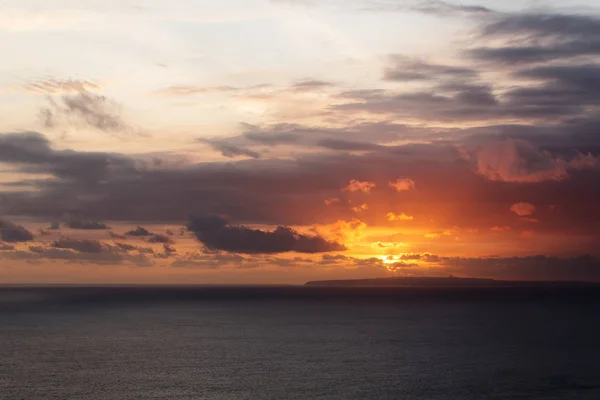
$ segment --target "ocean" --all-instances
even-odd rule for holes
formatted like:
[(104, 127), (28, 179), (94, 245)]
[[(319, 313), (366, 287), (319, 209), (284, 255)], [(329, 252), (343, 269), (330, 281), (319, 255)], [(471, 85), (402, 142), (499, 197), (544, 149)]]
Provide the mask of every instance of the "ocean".
[(336, 288), (291, 286), (251, 287), (128, 287), (124, 286), (68, 287), (11, 287), (0, 288), (0, 399), (279, 399), (362, 399), (446, 400), (489, 399), (600, 399), (600, 287), (411, 288), (393, 287)]

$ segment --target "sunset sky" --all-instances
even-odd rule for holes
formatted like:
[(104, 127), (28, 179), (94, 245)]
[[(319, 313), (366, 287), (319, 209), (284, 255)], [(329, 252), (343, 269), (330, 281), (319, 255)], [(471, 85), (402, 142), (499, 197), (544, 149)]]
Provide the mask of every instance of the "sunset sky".
[(600, 280), (600, 2), (589, 0), (521, 1), (299, 0), (143, 1), (101, 0), (0, 0), (0, 261), (0, 283), (302, 283), (308, 280), (402, 276), (471, 276), (503, 279)]

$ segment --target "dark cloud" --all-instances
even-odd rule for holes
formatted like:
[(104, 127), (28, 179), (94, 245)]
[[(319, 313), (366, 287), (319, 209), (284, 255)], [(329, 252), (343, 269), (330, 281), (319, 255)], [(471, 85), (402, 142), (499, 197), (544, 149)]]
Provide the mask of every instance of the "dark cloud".
[(216, 151), (220, 152), (224, 157), (232, 158), (241, 156), (248, 157), (256, 159), (262, 156), (257, 152), (247, 149), (230, 144), (220, 140), (216, 140), (198, 139), (198, 142), (207, 144)]
[(160, 243), (167, 244), (172, 243), (172, 239), (169, 236), (160, 234), (155, 234), (151, 236), (146, 240), (149, 243)]
[(496, 14), (493, 19), (486, 20), (480, 31), (480, 37), (495, 40), (504, 39), (506, 44), (493, 46), (481, 46), (470, 50), (470, 54), (477, 58), (507, 64), (539, 62), (585, 56), (591, 56), (600, 54), (600, 19), (590, 15), (537, 13), (517, 14)]
[(120, 105), (104, 96), (86, 91), (82, 91), (76, 94), (68, 94), (61, 97), (57, 103), (53, 97), (48, 97), (49, 107), (43, 108), (40, 112), (43, 122), (46, 127), (51, 128), (64, 124), (74, 124), (86, 126), (105, 132), (112, 133), (118, 133), (131, 132), (132, 128), (124, 121), (120, 114)]
[(118, 248), (124, 251), (133, 251), (138, 249), (137, 246), (131, 245), (125, 243), (121, 243), (115, 242), (114, 245)]
[(188, 225), (188, 229), (195, 234), (196, 238), (209, 248), (222, 250), (235, 253), (262, 254), (292, 252), (315, 253), (346, 250), (345, 246), (338, 243), (328, 241), (320, 236), (311, 236), (299, 233), (290, 228), (280, 226), (272, 231), (264, 231), (243, 226), (229, 225), (226, 219), (215, 216), (206, 216), (202, 217), (192, 217)]
[(47, 230), (60, 230), (60, 223), (58, 222), (51, 222)]
[[(497, 95), (493, 88), (487, 84), (457, 83), (452, 85), (444, 84), (425, 90), (401, 93), (380, 91), (352, 91), (343, 93), (339, 96), (345, 102), (329, 106), (334, 115), (350, 112), (363, 112), (385, 116), (389, 118), (409, 118), (424, 121), (487, 123), (500, 121), (527, 120), (534, 123), (556, 121), (562, 118), (577, 116), (587, 111), (586, 104), (580, 101), (578, 95), (568, 97), (573, 91), (553, 88), (549, 84), (531, 88), (521, 87), (512, 88)], [(555, 100), (545, 96), (556, 96)]]
[(22, 226), (14, 224), (12, 222), (0, 219), (0, 238), (2, 241), (11, 243), (24, 242), (32, 241), (34, 237), (32, 233)]
[(71, 220), (67, 222), (66, 221), (65, 226), (72, 229), (83, 230), (104, 230), (111, 229), (107, 225), (99, 221), (91, 221), (75, 220)]
[[(5, 163), (15, 164), (20, 172), (46, 174), (53, 174), (56, 178), (68, 181), (75, 181), (84, 182), (89, 187), (109, 178), (124, 174), (134, 174), (138, 169), (136, 160), (120, 154), (95, 152), (83, 152), (64, 150), (56, 150), (52, 149), (50, 141), (42, 134), (35, 132), (24, 132), (20, 133), (12, 133), (0, 134), (0, 158)], [(53, 183), (48, 181), (39, 181), (40, 185)]]
[(52, 243), (52, 247), (62, 249), (69, 249), (84, 253), (100, 253), (107, 249), (105, 245), (98, 241), (92, 240), (78, 239), (74, 239), (63, 237)]
[(136, 227), (136, 228), (125, 233), (125, 236), (142, 237), (147, 237), (152, 236), (155, 234), (140, 226)]

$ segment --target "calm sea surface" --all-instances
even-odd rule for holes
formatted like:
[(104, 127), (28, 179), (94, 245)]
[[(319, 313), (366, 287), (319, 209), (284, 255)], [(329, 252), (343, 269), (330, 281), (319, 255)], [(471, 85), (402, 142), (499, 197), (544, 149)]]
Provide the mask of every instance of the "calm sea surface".
[(110, 287), (33, 288), (0, 287), (0, 399), (425, 399), (429, 400), (466, 399), (600, 399), (600, 288), (489, 288), (485, 289), (262, 287)]

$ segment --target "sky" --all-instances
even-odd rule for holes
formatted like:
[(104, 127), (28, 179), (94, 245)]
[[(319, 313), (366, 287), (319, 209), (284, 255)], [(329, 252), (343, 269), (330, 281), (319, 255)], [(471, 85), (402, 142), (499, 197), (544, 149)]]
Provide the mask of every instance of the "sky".
[(0, 0), (0, 215), (0, 283), (111, 283), (296, 284), (310, 280), (411, 276), (463, 276), (503, 279), (600, 281), (600, 1), (277, 0), (167, 1), (67, 0)]

